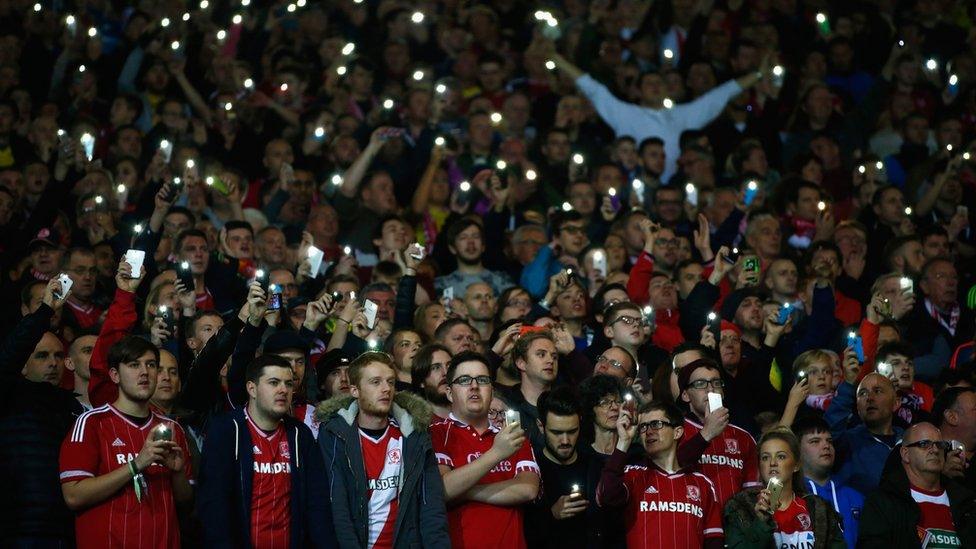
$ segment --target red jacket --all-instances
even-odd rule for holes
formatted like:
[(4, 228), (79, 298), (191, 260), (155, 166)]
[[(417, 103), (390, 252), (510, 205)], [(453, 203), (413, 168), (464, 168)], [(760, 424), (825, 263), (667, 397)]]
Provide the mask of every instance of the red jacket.
[[(679, 325), (680, 314), (677, 309), (655, 311), (655, 317), (656, 327), (651, 339), (652, 343), (670, 353), (678, 345), (685, 341)], [(627, 293), (632, 301), (640, 305), (646, 304), (649, 300), (649, 283), (654, 270), (654, 264), (653, 257), (644, 250), (639, 256), (637, 261), (630, 272), (627, 284)]]
[(118, 397), (118, 387), (109, 377), (108, 358), (109, 349), (116, 343), (131, 333), (137, 321), (137, 315), (135, 305), (135, 294), (117, 288), (114, 298), (93, 349), (90, 361), (90, 380), (88, 390), (89, 399), (93, 407), (98, 407), (105, 404), (114, 402)]

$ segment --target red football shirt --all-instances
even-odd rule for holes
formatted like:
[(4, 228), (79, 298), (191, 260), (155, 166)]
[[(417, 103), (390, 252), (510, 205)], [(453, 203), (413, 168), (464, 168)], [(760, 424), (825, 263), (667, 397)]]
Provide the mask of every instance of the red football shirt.
[(94, 327), (98, 324), (104, 311), (101, 309), (91, 304), (87, 305), (76, 304), (69, 300), (64, 302), (68, 309), (74, 317), (80, 328), (87, 329)]
[(397, 425), (391, 421), (386, 430), (378, 439), (374, 439), (362, 430), (359, 431), (366, 476), (368, 482), (369, 536), (366, 549), (393, 547), (393, 534), (398, 508), (398, 496), (402, 465), (402, 434)]
[[(449, 532), (452, 545), (455, 549), (498, 548), (526, 548), (523, 532), (523, 514), (520, 507), (505, 507), (477, 502), (465, 502), (448, 509)], [(460, 467), (472, 462), (490, 449), (498, 430), (492, 427), (480, 434), (472, 427), (462, 422), (452, 414), (448, 418), (435, 422), (431, 428), (432, 441), (438, 464), (453, 468)], [(477, 484), (487, 484), (512, 479), (520, 472), (524, 471), (541, 474), (530, 445), (526, 442), (519, 450), (508, 459), (502, 461), (479, 480)]]
[(921, 548), (938, 548), (963, 547), (956, 531), (950, 508), (950, 503), (946, 491), (932, 492), (911, 486), (911, 496), (918, 506), (920, 513), (920, 518), (916, 528)]
[[(730, 424), (725, 429), (721, 435), (710, 441), (700, 460), (700, 469), (714, 484), (720, 508), (724, 508), (726, 502), (742, 489), (759, 486), (758, 469), (758, 456), (756, 442), (747, 431)], [(703, 426), (687, 418), (685, 418), (682, 443), (699, 433)]]
[[(137, 500), (133, 482), (128, 482), (120, 491), (103, 501), (78, 513), (76, 517), (76, 541), (79, 549), (114, 547), (137, 548), (171, 548), (180, 546), (179, 531), (172, 490), (171, 471), (161, 464), (153, 464), (143, 472), (149, 491), (143, 494), (141, 502)], [(190, 454), (183, 429), (175, 422), (155, 412), (149, 420), (141, 427), (133, 423), (113, 406), (108, 404), (81, 414), (62, 444), (60, 454), (60, 480), (64, 483), (105, 475), (126, 464), (138, 454), (155, 425), (165, 422), (172, 427), (174, 440), (182, 450), (185, 458), (185, 475), (192, 480)]]
[(722, 526), (722, 508), (718, 505), (713, 484), (705, 475), (695, 472), (680, 472), (669, 474), (657, 468), (633, 465), (624, 468), (623, 482), (628, 494), (628, 501), (625, 512), (625, 522), (627, 526), (627, 548), (701, 548), (706, 538), (725, 538)]
[(774, 533), (774, 539), (777, 547), (813, 547), (815, 539), (812, 529), (812, 521), (805, 500), (795, 496), (787, 509), (776, 510), (773, 515), (773, 519), (776, 524), (776, 529)]
[(290, 545), (290, 516), (291, 464), (289, 443), (286, 430), (280, 421), (276, 430), (269, 434), (257, 427), (248, 415), (245, 409), (252, 444), (253, 460), (253, 476), (251, 504), (251, 539), (254, 549), (287, 549)]

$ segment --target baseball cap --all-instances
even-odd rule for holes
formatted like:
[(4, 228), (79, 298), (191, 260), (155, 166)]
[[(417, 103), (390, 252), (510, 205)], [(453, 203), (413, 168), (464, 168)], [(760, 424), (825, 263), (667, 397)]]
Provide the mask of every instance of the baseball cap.
[(28, 250), (32, 252), (39, 246), (44, 245), (53, 248), (60, 248), (60, 241), (59, 234), (54, 228), (41, 228), (29, 244)]
[(749, 297), (756, 297), (762, 299), (763, 295), (757, 288), (744, 288), (731, 292), (724, 301), (721, 308), (721, 318), (728, 321), (734, 321), (735, 315), (739, 307), (744, 300)]

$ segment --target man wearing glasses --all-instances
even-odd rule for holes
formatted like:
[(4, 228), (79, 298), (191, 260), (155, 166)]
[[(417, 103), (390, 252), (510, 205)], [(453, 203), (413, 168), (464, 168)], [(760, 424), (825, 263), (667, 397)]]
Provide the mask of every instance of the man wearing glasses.
[(65, 272), (73, 282), (70, 293), (65, 303), (65, 308), (70, 314), (65, 320), (66, 324), (73, 325), (84, 330), (89, 330), (99, 324), (104, 310), (96, 306), (93, 301), (96, 288), (97, 269), (94, 252), (89, 248), (80, 247), (69, 250), (66, 257)]
[[(596, 494), (599, 507), (624, 508), (628, 547), (701, 547), (715, 549), (723, 547), (724, 539), (721, 518), (721, 509), (713, 482), (703, 474), (682, 469), (678, 461), (678, 444), (685, 431), (680, 410), (672, 404), (654, 400), (638, 409), (636, 423), (632, 411), (622, 408), (616, 424), (618, 439), (615, 449), (605, 464)], [(637, 435), (646, 454), (637, 465), (627, 465), (629, 447)]]
[(546, 289), (546, 283), (550, 277), (568, 267), (579, 267), (574, 260), (590, 242), (586, 234), (586, 222), (581, 213), (575, 210), (555, 212), (552, 224), (552, 240), (549, 245), (540, 248), (532, 262), (526, 265), (522, 272), (520, 283), (533, 296), (537, 298), (544, 295)]
[(489, 366), (482, 355), (463, 351), (452, 359), (447, 371), (448, 397), (451, 403), (451, 413), (447, 419), (434, 423), (431, 428), (431, 436), (444, 486), (445, 500), (449, 507), (448, 522), (451, 546), (471, 549), (504, 547), (517, 549), (526, 547), (521, 506), (536, 499), (540, 488), (540, 472), (517, 413), (509, 413), (504, 428), (493, 427), (489, 421), (489, 411), (493, 393)]
[(976, 547), (976, 522), (973, 511), (976, 506), (976, 495), (966, 487), (942, 475), (947, 452), (951, 450), (951, 443), (943, 439), (941, 432), (930, 423), (924, 422), (912, 426), (906, 431), (902, 444), (889, 455), (878, 489), (869, 495), (865, 504), (859, 531), (859, 547), (878, 547), (919, 546), (929, 548)]
[(699, 456), (700, 469), (714, 484), (720, 508), (724, 508), (725, 503), (741, 490), (759, 486), (758, 471), (758, 455), (755, 441), (747, 431), (729, 423), (729, 410), (724, 406), (711, 410), (709, 393), (714, 394), (724, 400), (724, 383), (719, 366), (711, 359), (699, 359), (683, 367), (678, 375), (680, 399), (688, 405), (690, 411), (685, 418), (681, 447), (682, 463), (691, 462), (692, 456)]
[[(649, 342), (645, 334), (648, 321), (637, 304), (628, 301), (612, 305), (605, 313), (603, 335), (608, 338), (611, 347), (598, 356), (593, 352), (595, 366), (594, 373), (603, 373), (624, 379), (629, 386), (637, 378), (649, 385), (649, 379), (658, 366), (668, 361), (669, 357), (667, 352)], [(606, 364), (601, 365), (601, 358), (615, 359), (625, 367), (631, 362), (634, 367), (621, 369), (616, 367), (608, 368)]]

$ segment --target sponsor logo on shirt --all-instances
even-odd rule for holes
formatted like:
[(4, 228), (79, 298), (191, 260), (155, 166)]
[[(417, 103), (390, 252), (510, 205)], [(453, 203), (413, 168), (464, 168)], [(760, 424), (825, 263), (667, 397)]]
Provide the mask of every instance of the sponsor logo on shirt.
[(739, 454), (740, 452), (737, 439), (728, 439), (724, 439), (725, 442), (726, 452), (732, 454)]
[[(494, 473), (501, 472), (503, 473), (512, 472), (514, 468), (510, 460), (503, 460), (490, 470), (489, 473)], [(471, 463), (477, 459), (482, 456), (482, 452), (476, 452), (467, 454), (467, 462)]]
[(398, 484), (398, 476), (391, 476), (379, 479), (369, 479), (368, 486), (370, 490), (375, 491), (379, 490), (379, 491), (391, 489), (395, 489)]
[(698, 487), (690, 485), (686, 487), (687, 491), (686, 496), (688, 500), (695, 501), (700, 501), (700, 492)]
[(261, 463), (254, 461), (254, 472), (262, 474), (291, 474), (290, 463), (269, 463), (267, 462)]
[(399, 448), (394, 448), (389, 451), (387, 455), (387, 462), (391, 464), (398, 464), (401, 459), (401, 453)]
[(703, 510), (700, 506), (685, 502), (663, 501), (641, 501), (638, 509), (642, 512), (660, 512), (681, 513), (690, 514), (699, 518), (703, 518)]
[(953, 549), (962, 547), (961, 541), (956, 533), (950, 530), (934, 528), (927, 529), (926, 536), (922, 539), (921, 547), (928, 549)]
[(281, 457), (286, 459), (290, 459), (290, 451), (289, 446), (287, 440), (280, 440), (279, 443), (279, 453)]
[(805, 513), (801, 513), (796, 517), (804, 531), (810, 529), (812, 522), (809, 515)]
[(721, 455), (703, 454), (700, 460), (700, 464), (705, 464), (720, 465), (735, 468), (740, 470), (744, 468), (744, 463), (742, 459), (736, 459)]

